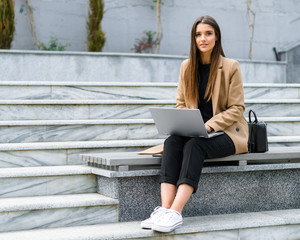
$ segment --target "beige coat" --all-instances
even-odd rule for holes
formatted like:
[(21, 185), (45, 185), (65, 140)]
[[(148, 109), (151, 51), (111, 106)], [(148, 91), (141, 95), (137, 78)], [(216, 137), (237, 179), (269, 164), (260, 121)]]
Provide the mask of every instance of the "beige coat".
[[(244, 116), (244, 112), (245, 108), (244, 103), (244, 95), (242, 77), (239, 65), (237, 61), (223, 57), (221, 57), (219, 61), (219, 65), (212, 97), (213, 117), (205, 123), (217, 131), (224, 131), (232, 140), (235, 146), (236, 154), (248, 152), (247, 142), (248, 140), (248, 125)], [(185, 99), (184, 88), (184, 73), (189, 63), (189, 59), (186, 59), (181, 65), (176, 102), (176, 108), (182, 108), (197, 109), (198, 105), (197, 101), (188, 101)], [(145, 151), (144, 154), (158, 153), (163, 151), (163, 145), (161, 145)]]

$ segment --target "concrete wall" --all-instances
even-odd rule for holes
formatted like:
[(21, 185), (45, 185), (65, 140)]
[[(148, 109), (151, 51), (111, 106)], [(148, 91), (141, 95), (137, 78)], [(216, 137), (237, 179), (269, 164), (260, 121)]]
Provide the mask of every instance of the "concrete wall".
[[(0, 63), (1, 81), (66, 81), (70, 82), (74, 81), (121, 82), (178, 82), (179, 71), (181, 63), (187, 57), (183, 56), (172, 56), (149, 54), (92, 53), (68, 52), (23, 51), (9, 50), (5, 51), (3, 49), (0, 53), (1, 65)], [(286, 83), (286, 64), (282, 62), (252, 61), (245, 60), (239, 60), (244, 82), (269, 83)]]
[(281, 60), (283, 60), (287, 62), (287, 82), (290, 83), (300, 83), (300, 44), (289, 49), (279, 53)]
[[(253, 212), (268, 211), (286, 209), (298, 209), (300, 205), (299, 199), (300, 193), (298, 190), (300, 183), (298, 176), (300, 173), (298, 162), (294, 164), (252, 165), (241, 167), (242, 166), (205, 167), (202, 172), (198, 187), (198, 191), (191, 197), (184, 209), (183, 214), (184, 217), (209, 215), (226, 214), (242, 212)], [(132, 177), (117, 177), (109, 178), (101, 176), (97, 176), (98, 184), (98, 192), (107, 196), (119, 199), (119, 221), (134, 221), (146, 219), (151, 213), (152, 209), (160, 205), (159, 180), (159, 173), (155, 174), (155, 170), (142, 170), (137, 172), (131, 171)], [(295, 169), (283, 169), (288, 165), (295, 166)], [(135, 176), (140, 173), (145, 176)]]
[[(160, 54), (188, 55), (189, 51), (190, 33), (191, 26), (197, 17), (203, 15), (212, 15), (218, 22), (222, 31), (223, 43), (226, 55), (233, 58), (248, 59), (249, 55), (250, 35), (247, 6), (248, 0), (214, 0), (210, 1), (198, 0), (165, 0), (162, 9), (162, 17), (163, 37)], [(300, 42), (300, 31), (294, 31), (300, 28), (300, 1), (294, 0), (252, 0), (251, 8), (255, 15), (253, 42), (253, 59), (266, 60), (276, 60), (272, 48), (280, 47)], [(47, 43), (52, 35), (57, 37), (62, 44), (71, 44), (67, 49), (73, 51), (86, 51), (86, 24), (88, 12), (88, 0), (30, 0), (37, 29), (37, 35), (41, 42)], [(151, 9), (151, 5), (154, 5), (152, 0), (105, 0), (105, 14), (102, 24), (107, 40), (103, 52), (131, 52), (136, 38), (142, 37), (144, 30), (156, 31), (156, 11)], [(16, 13), (16, 33), (12, 49), (36, 49), (30, 31), (30, 25), (28, 13), (25, 4), (25, 0), (17, 0), (15, 5)], [(22, 8), (24, 9), (23, 13), (18, 12)]]

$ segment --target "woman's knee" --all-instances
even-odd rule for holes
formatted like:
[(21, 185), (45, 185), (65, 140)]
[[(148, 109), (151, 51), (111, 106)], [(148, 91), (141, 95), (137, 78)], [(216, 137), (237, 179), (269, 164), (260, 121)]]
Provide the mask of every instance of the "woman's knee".
[(184, 151), (186, 152), (187, 151), (191, 152), (196, 150), (197, 151), (201, 152), (205, 152), (205, 139), (199, 138), (195, 138), (197, 137), (193, 138), (192, 138), (188, 141), (186, 143), (184, 147)]
[(184, 137), (179, 136), (175, 135), (172, 135), (168, 137), (164, 142), (164, 146), (173, 146), (171, 147), (178, 146), (182, 146), (184, 145), (186, 141)]

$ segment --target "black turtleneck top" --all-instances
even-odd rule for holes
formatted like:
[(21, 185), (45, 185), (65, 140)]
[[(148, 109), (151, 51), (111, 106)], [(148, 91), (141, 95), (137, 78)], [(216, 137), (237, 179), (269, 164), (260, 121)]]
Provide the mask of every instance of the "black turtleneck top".
[(199, 88), (198, 89), (199, 93), (199, 97), (198, 108), (200, 109), (204, 122), (208, 121), (213, 115), (212, 102), (211, 100), (207, 102), (207, 101), (208, 100), (204, 99), (205, 93), (207, 86), (210, 70), (210, 64), (199, 64), (198, 71), (199, 74), (197, 75), (199, 76), (198, 80), (198, 84)]

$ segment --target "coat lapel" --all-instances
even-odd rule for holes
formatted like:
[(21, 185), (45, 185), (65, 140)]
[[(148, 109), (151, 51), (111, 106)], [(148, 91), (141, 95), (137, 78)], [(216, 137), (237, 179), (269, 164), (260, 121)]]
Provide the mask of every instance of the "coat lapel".
[(220, 88), (222, 76), (223, 58), (224, 57), (220, 56), (218, 69), (217, 72), (216, 80), (212, 97), (213, 115), (216, 115), (217, 111), (217, 109), (219, 97)]

